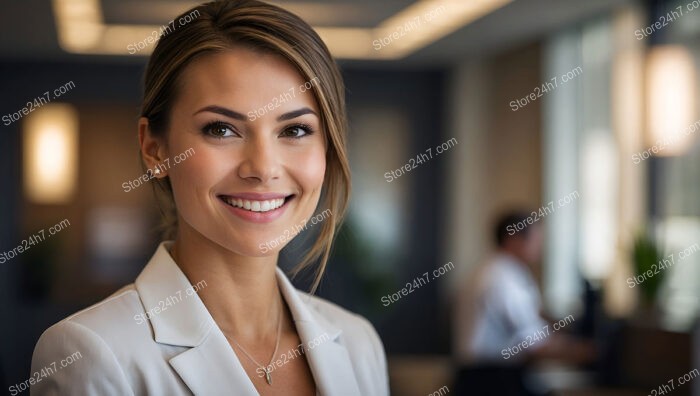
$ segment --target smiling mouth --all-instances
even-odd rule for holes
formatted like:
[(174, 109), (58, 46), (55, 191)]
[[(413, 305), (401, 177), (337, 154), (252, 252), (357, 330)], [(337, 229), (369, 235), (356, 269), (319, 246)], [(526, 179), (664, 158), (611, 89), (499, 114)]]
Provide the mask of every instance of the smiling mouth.
[(230, 196), (218, 196), (225, 203), (230, 206), (252, 212), (269, 212), (278, 209), (283, 206), (295, 196), (293, 195), (286, 196), (288, 197), (263, 200), (255, 200), (243, 199)]

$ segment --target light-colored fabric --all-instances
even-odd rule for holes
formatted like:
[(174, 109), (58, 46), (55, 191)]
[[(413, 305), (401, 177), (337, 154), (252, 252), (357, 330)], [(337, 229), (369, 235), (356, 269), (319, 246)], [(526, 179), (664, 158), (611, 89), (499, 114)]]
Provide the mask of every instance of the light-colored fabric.
[[(541, 301), (538, 287), (529, 270), (512, 255), (498, 253), (474, 271), (465, 287), (461, 288), (456, 304), (454, 338), (454, 347), (457, 361), (463, 365), (496, 364), (505, 365), (518, 362), (526, 353), (513, 354), (502, 351), (525, 341), (542, 330), (546, 323), (540, 315)], [(532, 345), (532, 349), (539, 347), (542, 343)]]
[[(105, 300), (65, 319), (46, 330), (37, 343), (32, 360), (32, 373), (56, 365), (56, 371), (29, 387), (32, 395), (115, 395), (233, 395), (250, 396), (259, 395), (223, 334), (183, 273), (172, 259), (166, 243), (161, 244), (134, 284), (127, 286)], [(389, 395), (386, 359), (382, 343), (372, 325), (365, 319), (328, 302), (295, 289), (283, 272), (278, 267), (277, 278), (281, 293), (292, 313), (299, 336), (305, 348), (305, 354), (320, 395)]]

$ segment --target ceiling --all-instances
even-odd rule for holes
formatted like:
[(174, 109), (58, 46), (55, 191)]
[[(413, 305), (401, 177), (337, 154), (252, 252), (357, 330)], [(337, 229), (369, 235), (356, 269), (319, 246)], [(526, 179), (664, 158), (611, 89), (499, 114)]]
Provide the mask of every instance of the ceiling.
[[(516, 0), (476, 20), (398, 61), (373, 61), (396, 65), (396, 62), (407, 65), (448, 64), (467, 57), (498, 52), (521, 43), (531, 41), (568, 26), (614, 9), (633, 0)], [(55, 20), (50, 0), (0, 0), (0, 13), (3, 17), (3, 22), (0, 26), (0, 58), (7, 60), (16, 59), (51, 60), (109, 60), (119, 62), (143, 62), (143, 57), (131, 55), (125, 51), (123, 56), (105, 55), (77, 55), (64, 52), (59, 45)], [(373, 28), (416, 2), (412, 0), (315, 0), (293, 1), (280, 0), (275, 3), (296, 13), (315, 27), (338, 27)], [(104, 24), (141, 25), (162, 25), (199, 2), (172, 0), (100, 0)], [(479, 0), (461, 0), (466, 2)]]

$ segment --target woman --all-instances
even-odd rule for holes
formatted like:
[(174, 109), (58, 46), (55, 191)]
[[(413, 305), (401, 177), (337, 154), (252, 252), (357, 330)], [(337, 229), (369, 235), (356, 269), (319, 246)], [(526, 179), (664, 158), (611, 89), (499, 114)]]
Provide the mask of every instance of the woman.
[[(341, 76), (325, 45), (307, 23), (283, 9), (254, 0), (239, 0), (207, 3), (183, 14), (197, 16), (160, 38), (148, 64), (139, 134), (142, 158), (165, 210), (174, 241), (163, 242), (136, 281), (111, 297), (52, 326), (41, 337), (34, 352), (32, 373), (60, 361), (56, 370), (32, 386), (32, 394), (91, 395), (315, 395), (388, 395), (387, 364), (381, 341), (368, 321), (321, 299), (296, 290), (277, 266), (279, 251), (315, 212), (331, 213), (318, 226), (318, 237), (299, 269), (321, 258), (313, 288), (317, 286), (329, 255), (332, 239), (347, 205), (351, 180), (346, 153), (344, 91)], [(77, 350), (81, 357), (64, 364)]]

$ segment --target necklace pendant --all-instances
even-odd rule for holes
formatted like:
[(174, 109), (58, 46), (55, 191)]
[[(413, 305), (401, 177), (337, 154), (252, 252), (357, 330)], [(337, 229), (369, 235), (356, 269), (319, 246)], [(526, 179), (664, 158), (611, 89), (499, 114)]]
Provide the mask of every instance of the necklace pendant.
[(269, 369), (265, 369), (265, 374), (266, 380), (269, 385), (272, 385), (272, 381), (270, 371)]

